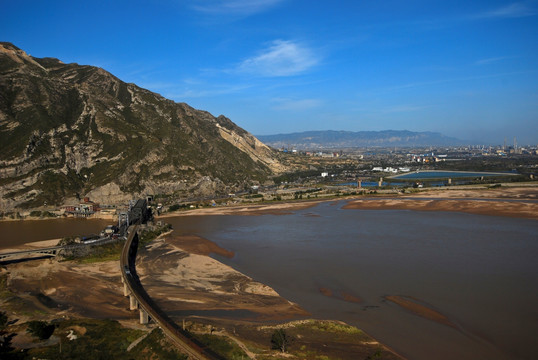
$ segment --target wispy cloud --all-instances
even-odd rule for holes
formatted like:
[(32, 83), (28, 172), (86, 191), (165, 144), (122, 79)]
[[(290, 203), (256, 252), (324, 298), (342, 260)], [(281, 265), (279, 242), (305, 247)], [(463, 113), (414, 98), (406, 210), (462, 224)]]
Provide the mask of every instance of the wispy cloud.
[(530, 7), (527, 2), (516, 2), (511, 4), (475, 15), (474, 18), (518, 18), (532, 16), (538, 14), (538, 11), (534, 8)]
[(250, 15), (264, 11), (285, 0), (199, 0), (190, 6), (192, 9), (207, 14)]
[(299, 43), (291, 41), (275, 40), (270, 46), (262, 51), (257, 55), (243, 61), (235, 70), (236, 72), (266, 77), (276, 77), (291, 76), (303, 73), (319, 63), (319, 58), (312, 50)]
[(411, 83), (385, 88), (390, 91), (394, 90), (399, 90), (418, 87), (434, 85), (449, 83), (470, 81), (502, 77), (516, 76), (518, 75), (535, 73), (538, 71), (532, 70), (528, 71), (520, 71), (500, 73), (464, 77), (445, 79), (436, 80), (420, 82)]
[(243, 84), (237, 84), (233, 85), (227, 84), (216, 84), (208, 85), (200, 82), (189, 80), (184, 80), (184, 86), (178, 88), (177, 84), (174, 88), (170, 87), (164, 89), (163, 94), (166, 97), (178, 101), (185, 101), (186, 99), (203, 98), (239, 93), (252, 87), (251, 85)]
[(425, 19), (418, 19), (410, 21), (406, 21), (385, 23), (376, 24), (377, 27), (404, 27), (408, 28), (414, 26), (425, 31), (430, 31), (436, 29), (448, 28), (461, 25), (462, 23), (488, 20), (511, 19), (529, 17), (538, 15), (538, 8), (536, 4), (538, 1), (534, 0), (515, 2), (501, 7), (486, 9), (479, 12), (462, 14), (453, 16), (429, 18)]
[(492, 57), (478, 60), (473, 64), (476, 65), (486, 65), (508, 59), (514, 58), (514, 56), (501, 56), (499, 57)]
[(403, 113), (419, 111), (424, 109), (428, 107), (426, 106), (405, 105), (396, 105), (398, 106), (394, 106), (382, 109), (380, 112), (383, 113)]
[(302, 111), (311, 109), (316, 108), (322, 105), (322, 101), (318, 99), (296, 99), (280, 98), (276, 98), (272, 100), (275, 104), (272, 108), (276, 110), (297, 111)]

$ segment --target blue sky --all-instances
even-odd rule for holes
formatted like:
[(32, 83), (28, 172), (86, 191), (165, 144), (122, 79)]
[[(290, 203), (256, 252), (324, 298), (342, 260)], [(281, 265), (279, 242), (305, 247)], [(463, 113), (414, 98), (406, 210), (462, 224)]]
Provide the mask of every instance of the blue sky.
[(253, 134), (270, 134), (312, 130), (387, 130), (437, 131), (449, 136), (501, 144), (506, 136), (509, 143), (516, 136), (519, 144), (538, 143), (538, 1), (460, 0), (353, 1), (253, 0), (39, 1), (1, 1), (0, 41), (10, 41), (35, 57), (56, 57), (63, 61), (100, 66), (122, 79), (216, 115), (223, 114)]

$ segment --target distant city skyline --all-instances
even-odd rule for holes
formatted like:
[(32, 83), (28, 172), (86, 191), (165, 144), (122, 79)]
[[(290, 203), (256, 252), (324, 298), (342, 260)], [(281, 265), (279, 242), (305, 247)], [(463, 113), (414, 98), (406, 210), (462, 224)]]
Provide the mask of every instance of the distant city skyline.
[(389, 130), (431, 131), (462, 139), (502, 145), (506, 137), (508, 145), (516, 136), (518, 145), (538, 144), (538, 0), (508, 1), (501, 0), (447, 1), (428, 0), (367, 2), (352, 1), (256, 0), (184, 0), (89, 2), (20, 0), (1, 3), (0, 41), (9, 41), (35, 57), (56, 57), (63, 61), (99, 66), (126, 82), (131, 82), (169, 98), (218, 115), (222, 114), (255, 135), (264, 135), (319, 130), (374, 131)]

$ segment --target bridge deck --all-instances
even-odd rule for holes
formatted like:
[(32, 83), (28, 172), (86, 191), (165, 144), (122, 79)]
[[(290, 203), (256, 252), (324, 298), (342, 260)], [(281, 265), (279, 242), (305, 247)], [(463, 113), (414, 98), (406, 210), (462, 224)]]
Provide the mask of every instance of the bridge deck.
[(27, 255), (44, 254), (56, 255), (59, 250), (67, 250), (74, 249), (82, 247), (102, 245), (118, 241), (118, 239), (103, 238), (90, 242), (73, 244), (67, 245), (42, 248), (23, 250), (16, 251), (3, 253), (0, 253), (0, 261), (7, 258), (12, 257), (24, 258), (26, 254)]
[(39, 253), (49, 253), (58, 251), (58, 250), (64, 248), (61, 246), (54, 246), (56, 247), (38, 248), (40, 249), (23, 250), (5, 253), (0, 253), (0, 258), (2, 258), (21, 255)]
[(136, 299), (139, 305), (155, 322), (163, 331), (178, 347), (181, 350), (194, 359), (205, 360), (223, 360), (223, 358), (204, 349), (190, 338), (178, 328), (174, 321), (167, 316), (151, 299), (142, 286), (136, 274), (135, 262), (136, 254), (136, 248), (138, 245), (137, 225), (129, 235), (123, 249), (120, 260), (121, 275), (130, 292)]

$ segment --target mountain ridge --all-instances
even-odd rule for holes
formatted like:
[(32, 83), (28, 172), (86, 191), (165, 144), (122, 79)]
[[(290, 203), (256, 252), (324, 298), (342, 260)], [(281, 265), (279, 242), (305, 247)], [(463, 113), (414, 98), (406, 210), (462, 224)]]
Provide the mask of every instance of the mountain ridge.
[(445, 136), (437, 132), (415, 132), (407, 130), (358, 131), (332, 130), (326, 130), (324, 131), (307, 131), (283, 134), (267, 135), (257, 135), (257, 138), (266, 144), (275, 148), (292, 147), (303, 150), (307, 150), (329, 148), (355, 148), (359, 147), (426, 146), (441, 146), (462, 145), (467, 143), (462, 140)]
[(251, 184), (265, 181), (272, 175), (286, 170), (285, 166), (280, 163), (275, 152), (222, 114), (216, 117), (206, 111), (194, 109), (185, 103), (177, 103), (131, 83), (126, 83), (103, 69), (88, 65), (66, 64), (55, 58), (33, 58), (11, 43), (0, 42), (0, 208), (5, 211), (16, 208), (29, 208), (75, 201), (84, 196), (106, 203), (122, 201), (147, 194), (171, 194), (177, 198), (188, 196), (208, 196), (246, 188)]

